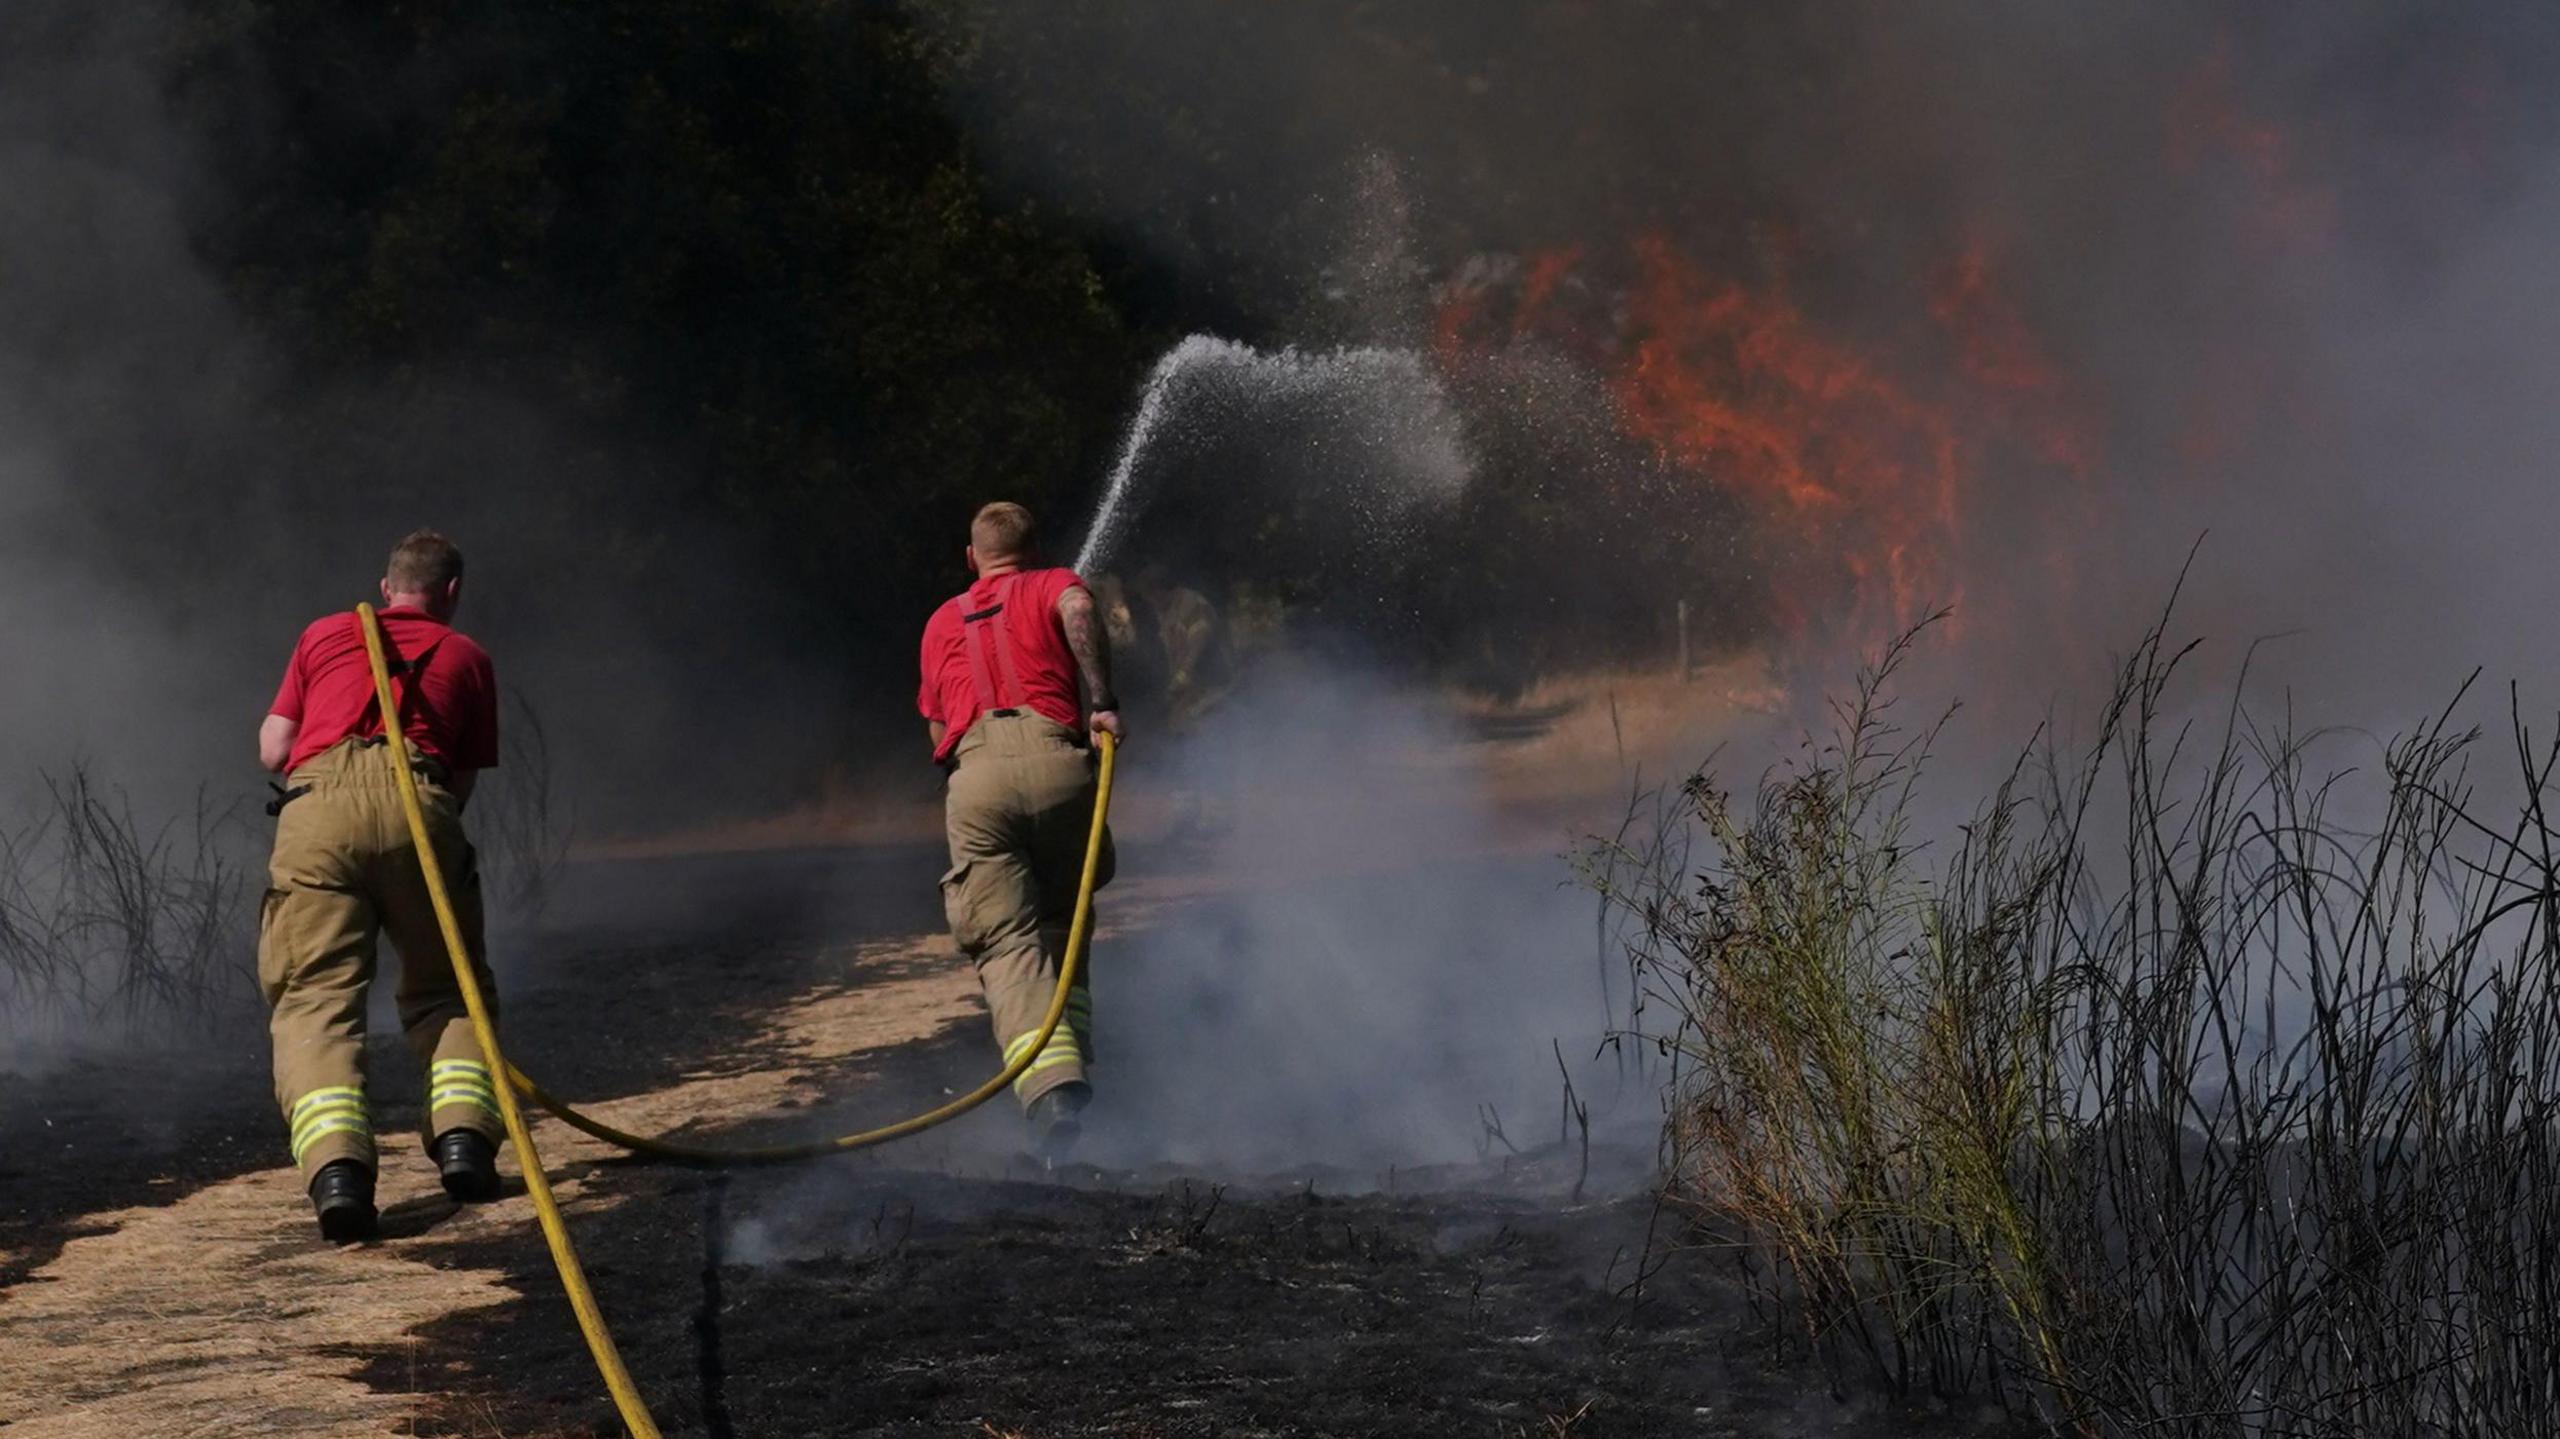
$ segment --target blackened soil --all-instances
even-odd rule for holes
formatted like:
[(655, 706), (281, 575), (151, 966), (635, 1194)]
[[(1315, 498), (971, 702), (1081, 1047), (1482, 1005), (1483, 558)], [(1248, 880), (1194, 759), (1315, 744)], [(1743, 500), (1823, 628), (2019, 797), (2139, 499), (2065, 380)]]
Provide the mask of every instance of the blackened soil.
[[(1139, 1192), (1100, 1187), (1105, 1175), (969, 1180), (848, 1162), (819, 1172), (729, 1177), (631, 1173), (632, 1199), (580, 1228), (601, 1298), (667, 1432), (710, 1436), (1105, 1435), (1914, 1435), (1998, 1432), (1931, 1406), (1837, 1397), (1816, 1369), (1789, 1356), (1702, 1254), (1670, 1248), (1677, 1227), (1642, 1199), (1583, 1205), (1494, 1193), (1333, 1197), (1304, 1189), (1247, 1191), (1186, 1180)], [(428, 1356), (387, 1347), (375, 1361), (374, 1381), (447, 1396), (421, 1434), (608, 1435), (618, 1433), (538, 1245), (512, 1240), (454, 1252), (455, 1262), (506, 1268), (528, 1298), (498, 1314), (463, 1317), (427, 1331)]]
[[(276, 1163), (281, 1142), (262, 1064), (240, 1063), (238, 1049), (190, 1047), (178, 1053), (153, 1052), (118, 1061), (87, 1059), (65, 1062), (35, 1077), (0, 1074), (0, 1291), (12, 1287), (50, 1261), (70, 1239), (100, 1231), (84, 1217), (123, 1208), (171, 1202), (203, 1185)], [(262, 1046), (263, 1031), (249, 1031)]]

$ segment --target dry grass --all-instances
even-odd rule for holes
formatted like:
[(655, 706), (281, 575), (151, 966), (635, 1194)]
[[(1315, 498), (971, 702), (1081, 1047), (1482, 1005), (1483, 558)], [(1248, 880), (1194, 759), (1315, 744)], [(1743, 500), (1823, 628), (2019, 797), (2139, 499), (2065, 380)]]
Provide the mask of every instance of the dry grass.
[[(242, 1415), (265, 1416), (275, 1433), (396, 1434), (431, 1400), (438, 1423), (421, 1432), (500, 1433), (485, 1402), (380, 1388), (364, 1378), (364, 1349), (477, 1308), (511, 1303), (525, 1283), (523, 1273), (453, 1264), (445, 1246), (512, 1233), (533, 1245), (530, 1202), (519, 1192), (494, 1204), (468, 1206), (425, 1227), (398, 1226), (384, 1242), (339, 1250), (316, 1242), (296, 1171), (284, 1166), (231, 1178), (168, 1201), (105, 1214), (0, 1306), (0, 1410), (13, 1439), (91, 1439), (244, 1432)], [(601, 1107), (606, 1118), (654, 1133), (686, 1124), (727, 1125), (805, 1106), (821, 1087), (859, 1082), (845, 1061), (931, 1038), (977, 1016), (975, 975), (939, 961), (940, 935), (866, 947), (855, 965), (887, 971), (876, 982), (826, 985), (775, 1008), (772, 1029), (749, 1042), (767, 1060), (748, 1072), (705, 1073)], [(539, 1145), (579, 1234), (589, 1211), (628, 1201), (630, 1187), (594, 1184), (610, 1147), (538, 1119)], [(441, 1191), (412, 1134), (382, 1134), (384, 1211), (444, 1212)], [(615, 1311), (626, 1344), (654, 1322), (669, 1345), (685, 1311), (682, 1304)], [(570, 1347), (562, 1359), (587, 1397), (585, 1361)], [(611, 1414), (600, 1390), (576, 1432)], [(539, 1246), (517, 1257), (540, 1266)]]
[(1597, 1399), (1590, 1399), (1569, 1411), (1562, 1411), (1542, 1416), (1540, 1426), (1533, 1432), (1541, 1439), (1572, 1439), (1583, 1432), (1583, 1425), (1597, 1406)]
[(20, 829), (0, 833), (0, 1005), (21, 1037), (35, 1037), (108, 1023), (139, 1030), (208, 1024), (253, 998), (242, 956), (253, 915), (246, 878), (233, 856), (235, 814), (198, 796), (191, 813), (154, 827), (141, 820), (127, 797), (76, 766), (65, 778), (42, 777), (45, 802)]
[(2443, 719), (2388, 747), (2377, 772), (2352, 778), (2313, 766), (2320, 740), (2231, 709), (2218, 737), (2166, 720), (2181, 658), (2155, 630), (2127, 663), (2099, 740), (2070, 763), (2040, 746), (1932, 853), (1915, 832), (1912, 792), (1931, 734), (1898, 729), (1886, 693), (1900, 647), (1863, 678), (1828, 747), (1738, 804), (1703, 773), (1650, 810), (1651, 824), (1590, 854), (1588, 872), (1618, 914), (1641, 985), (1635, 1029), (1677, 1064), (1668, 1144), (1678, 1193), (1735, 1243), (1769, 1304), (1836, 1360), (1865, 1364), (1896, 1387), (1990, 1394), (2062, 1432), (2509, 1434), (2543, 1431), (2559, 1391), (2560, 1148), (2560, 854), (2544, 806), (2560, 750), (2511, 725), (2516, 801), (2493, 824), (2467, 767), (2482, 738)]
[[(207, 1028), (254, 1006), (252, 952), (261, 873), (253, 852), (267, 837), (237, 806), (219, 805), (200, 792), (174, 819), (148, 821), (125, 792), (76, 764), (64, 776), (38, 775), (43, 802), (15, 829), (0, 829), (0, 1015), (8, 1018), (12, 1038), (42, 1041), (111, 1027), (133, 1033)], [(566, 854), (571, 826), (556, 793), (548, 734), (531, 705), (511, 694), (505, 760), (476, 794), (469, 818), (488, 881), (501, 904), (518, 917), (539, 912)]]

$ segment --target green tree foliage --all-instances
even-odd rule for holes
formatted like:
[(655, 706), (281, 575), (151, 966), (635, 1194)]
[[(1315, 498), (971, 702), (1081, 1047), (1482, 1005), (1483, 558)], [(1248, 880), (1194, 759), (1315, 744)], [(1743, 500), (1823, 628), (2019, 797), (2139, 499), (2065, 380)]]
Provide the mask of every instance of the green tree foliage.
[(729, 543), (746, 565), (801, 649), (865, 668), (905, 654), (920, 615), (955, 580), (957, 536), (971, 506), (1000, 494), (1071, 512), (1109, 440), (1142, 353), (1081, 247), (1038, 213), (994, 203), (937, 87), (966, 44), (921, 32), (895, 7), (849, 0), (494, 0), (448, 5), (347, 6), (324, 0), (197, 0), (172, 65), (176, 102), (213, 148), (219, 178), (200, 229), (203, 247), (285, 351), (313, 371), (496, 390), (603, 437), (598, 463), (541, 480), (557, 490), (541, 508), (582, 531), (603, 575)]

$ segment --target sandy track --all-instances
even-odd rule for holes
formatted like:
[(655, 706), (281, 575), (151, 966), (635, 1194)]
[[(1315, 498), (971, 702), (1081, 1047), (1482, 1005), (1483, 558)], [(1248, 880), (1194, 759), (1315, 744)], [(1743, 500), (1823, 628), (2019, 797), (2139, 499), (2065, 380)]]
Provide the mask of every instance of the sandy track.
[[(379, 1391), (356, 1378), (368, 1351), (403, 1342), (420, 1325), (511, 1301), (515, 1293), (491, 1270), (439, 1267), (426, 1256), (452, 1253), (451, 1241), (519, 1230), (535, 1244), (532, 1206), (520, 1193), (492, 1205), (458, 1210), (440, 1194), (414, 1135), (383, 1135), (384, 1239), (377, 1244), (336, 1251), (318, 1241), (293, 1170), (282, 1166), (215, 1183), (168, 1205), (90, 1215), (106, 1232), (71, 1241), (50, 1264), (0, 1298), (0, 1423), (14, 1439), (177, 1439), (200, 1435), (388, 1436), (404, 1433), (428, 1396)], [(845, 981), (819, 986), (783, 1008), (749, 1050), (765, 1061), (745, 1071), (694, 1074), (667, 1088), (596, 1107), (600, 1119), (644, 1132), (746, 1119), (816, 1095), (810, 1069), (930, 1036), (981, 1014), (974, 977), (932, 937), (860, 946)], [(553, 1121), (536, 1121), (535, 1137), (554, 1175), (611, 1152)], [(618, 1202), (609, 1177), (555, 1181), (570, 1222)]]

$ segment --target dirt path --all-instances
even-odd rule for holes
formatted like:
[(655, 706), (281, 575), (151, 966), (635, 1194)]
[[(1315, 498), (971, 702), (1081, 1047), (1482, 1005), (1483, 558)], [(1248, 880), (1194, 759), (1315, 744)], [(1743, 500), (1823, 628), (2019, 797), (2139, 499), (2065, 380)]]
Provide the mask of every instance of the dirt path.
[[(88, 1216), (81, 1236), (0, 1300), (0, 1425), (27, 1439), (90, 1439), (206, 1435), (378, 1436), (406, 1433), (433, 1394), (378, 1387), (382, 1346), (517, 1298), (500, 1269), (455, 1264), (452, 1255), (532, 1230), (533, 1214), (520, 1190), (496, 1204), (458, 1210), (437, 1190), (414, 1135), (384, 1135), (381, 1189), (385, 1237), (376, 1244), (336, 1251), (317, 1242), (292, 1169), (278, 1166), (219, 1181), (164, 1206), (129, 1208)], [(696, 1072), (661, 1090), (597, 1107), (600, 1118), (644, 1133), (746, 1120), (812, 1101), (821, 1071), (831, 1089), (849, 1077), (842, 1061), (932, 1037), (980, 1013), (970, 972), (943, 957), (938, 939), (920, 938), (861, 947), (845, 980), (804, 992), (756, 1041), (756, 1067)], [(608, 1149), (546, 1119), (534, 1130), (573, 1226), (620, 1202), (613, 1184), (594, 1182)]]

